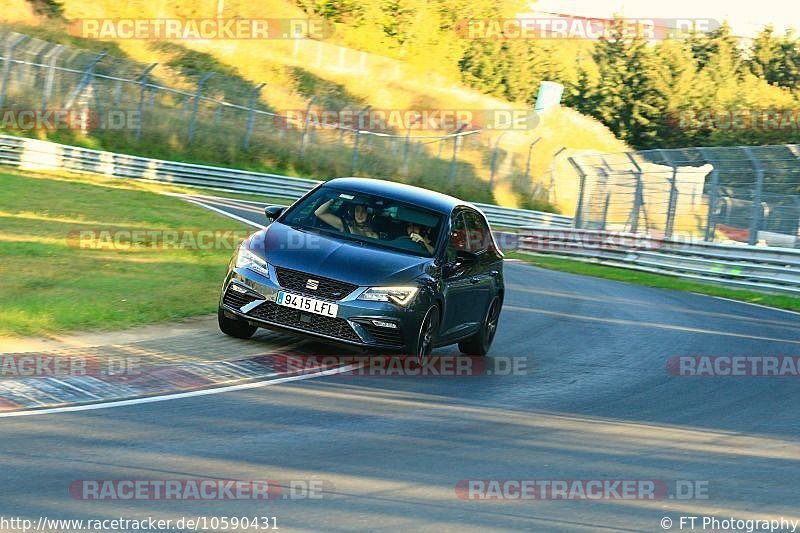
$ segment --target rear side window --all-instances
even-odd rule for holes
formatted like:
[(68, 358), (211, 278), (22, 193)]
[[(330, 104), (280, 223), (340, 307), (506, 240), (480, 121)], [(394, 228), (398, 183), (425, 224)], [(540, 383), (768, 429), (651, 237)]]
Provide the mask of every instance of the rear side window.
[(494, 249), (494, 244), (490, 230), (482, 216), (473, 211), (465, 211), (463, 215), (466, 225), (466, 232), (467, 250), (476, 253), (482, 252), (490, 249)]
[(460, 213), (455, 214), (451, 224), (451, 230), (448, 239), (448, 245), (446, 251), (446, 260), (449, 262), (455, 261), (457, 251), (469, 250), (468, 243), (467, 232), (463, 214), (459, 212)]

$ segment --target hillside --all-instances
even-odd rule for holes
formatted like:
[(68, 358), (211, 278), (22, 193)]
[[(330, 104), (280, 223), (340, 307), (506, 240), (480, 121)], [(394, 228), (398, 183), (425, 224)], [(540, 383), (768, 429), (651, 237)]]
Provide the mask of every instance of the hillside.
[[(331, 108), (371, 106), (382, 110), (431, 109), (490, 110), (520, 108), (508, 102), (487, 96), (452, 81), (442, 74), (423, 71), (417, 62), (405, 62), (320, 41), (261, 40), (156, 42), (137, 40), (118, 40), (108, 43), (77, 38), (69, 34), (69, 21), (85, 18), (195, 18), (215, 16), (217, 1), (179, 0), (154, 6), (142, 1), (118, 2), (99, 0), (87, 6), (73, 0), (63, 0), (61, 19), (38, 16), (26, 0), (11, 0), (3, 16), (17, 30), (43, 39), (96, 50), (107, 49), (112, 56), (123, 57), (144, 65), (155, 62), (161, 65), (153, 72), (160, 83), (192, 90), (200, 72), (212, 70), (226, 75), (212, 77), (213, 88), (228, 98), (244, 96), (244, 88), (267, 83), (260, 95), (263, 105), (276, 112), (304, 109), (310, 97), (320, 96), (315, 104)], [(553, 154), (565, 147), (562, 156), (580, 151), (617, 152), (628, 148), (598, 122), (566, 107), (548, 112), (533, 131), (510, 131), (500, 139), (493, 194), (495, 201), (504, 205), (546, 208), (548, 199), (563, 212), (571, 214), (575, 177), (563, 169), (569, 165), (554, 165)], [(110, 149), (191, 160), (201, 159), (222, 164), (282, 171), (299, 175), (322, 177), (349, 172), (350, 151), (330, 146), (324, 156), (311, 150), (304, 161), (297, 161), (296, 149), (288, 148), (282, 138), (264, 137), (262, 142), (279, 144), (282, 148), (261, 153), (255, 158), (243, 156), (233, 149), (194, 151), (172, 135), (150, 145), (128, 146), (117, 139), (102, 138), (72, 141)], [(500, 133), (484, 132), (465, 143), (459, 156), (467, 168), (458, 174), (469, 196), (478, 194), (471, 178), (487, 184), (490, 179), (492, 152)], [(273, 0), (255, 6), (245, 0), (226, 0), (224, 17), (304, 17), (303, 12), (292, 3)], [(449, 164), (452, 142), (444, 147), (420, 141), (419, 151), (425, 150), (426, 166), (412, 167), (412, 173), (438, 173)], [(369, 155), (364, 160), (368, 171), (394, 179), (405, 179), (396, 170)], [(522, 183), (529, 145), (536, 138), (542, 139), (533, 147), (528, 183)], [(353, 41), (357, 35), (334, 35), (339, 42)], [(438, 188), (439, 182), (422, 180), (420, 184)], [(387, 150), (377, 145), (375, 158)], [(226, 136), (215, 133), (215, 141)], [(482, 195), (471, 199), (488, 199)], [(426, 134), (414, 131), (412, 136)]]

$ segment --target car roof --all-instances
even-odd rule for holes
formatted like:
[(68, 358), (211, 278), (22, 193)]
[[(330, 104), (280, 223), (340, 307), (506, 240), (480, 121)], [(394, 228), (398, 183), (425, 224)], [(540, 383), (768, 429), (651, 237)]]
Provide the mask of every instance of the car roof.
[(344, 177), (327, 181), (324, 186), (343, 188), (375, 195), (415, 205), (445, 214), (449, 214), (455, 208), (461, 206), (467, 206), (477, 210), (475, 206), (470, 203), (448, 195), (426, 189), (392, 181), (368, 178)]

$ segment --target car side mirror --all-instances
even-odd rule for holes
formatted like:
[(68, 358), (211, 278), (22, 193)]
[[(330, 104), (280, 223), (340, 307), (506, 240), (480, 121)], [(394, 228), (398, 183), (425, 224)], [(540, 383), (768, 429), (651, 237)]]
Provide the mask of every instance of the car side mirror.
[(460, 250), (456, 252), (455, 259), (444, 266), (444, 273), (446, 277), (455, 276), (466, 267), (468, 267), (474, 264), (478, 261), (478, 255), (472, 252), (464, 250)]
[(463, 250), (458, 250), (456, 253), (456, 259), (455, 264), (461, 266), (470, 266), (478, 261), (478, 255), (474, 252)]
[(265, 207), (265, 214), (267, 218), (271, 222), (278, 218), (285, 210), (287, 206), (272, 205)]

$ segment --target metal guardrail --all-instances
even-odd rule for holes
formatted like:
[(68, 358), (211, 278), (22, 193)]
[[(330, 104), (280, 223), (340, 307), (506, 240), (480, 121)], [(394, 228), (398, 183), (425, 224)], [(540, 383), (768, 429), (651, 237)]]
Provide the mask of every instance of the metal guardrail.
[[(83, 148), (34, 139), (0, 135), (0, 165), (13, 166), (22, 170), (41, 171), (64, 171), (160, 182), (190, 187), (198, 187), (226, 192), (258, 194), (290, 200), (296, 200), (321, 182), (319, 181), (280, 175), (146, 158)], [(488, 204), (474, 204), (486, 213), (489, 222), (498, 227), (542, 226), (571, 227), (572, 217), (537, 211), (507, 208)]]
[(640, 234), (593, 230), (542, 228), (522, 228), (514, 235), (505, 234), (499, 239), (502, 247), (519, 251), (562, 256), (594, 263), (674, 276), (708, 282), (720, 283), (746, 289), (762, 290), (800, 295), (800, 250), (717, 244), (705, 242), (687, 242), (675, 239), (655, 238), (645, 234)]
[[(571, 228), (572, 218), (561, 215), (476, 203), (494, 226), (516, 229), (517, 233), (499, 232), (501, 247), (520, 251), (557, 255), (601, 264), (724, 284), (745, 288), (800, 295), (800, 250), (718, 244), (701, 241), (688, 242), (675, 239), (657, 238), (644, 234), (575, 229)], [(294, 201), (317, 185), (319, 181), (271, 174), (145, 158), (58, 144), (53, 142), (0, 135), (0, 164), (30, 171), (62, 171), (150, 181), (229, 192), (260, 194)]]

